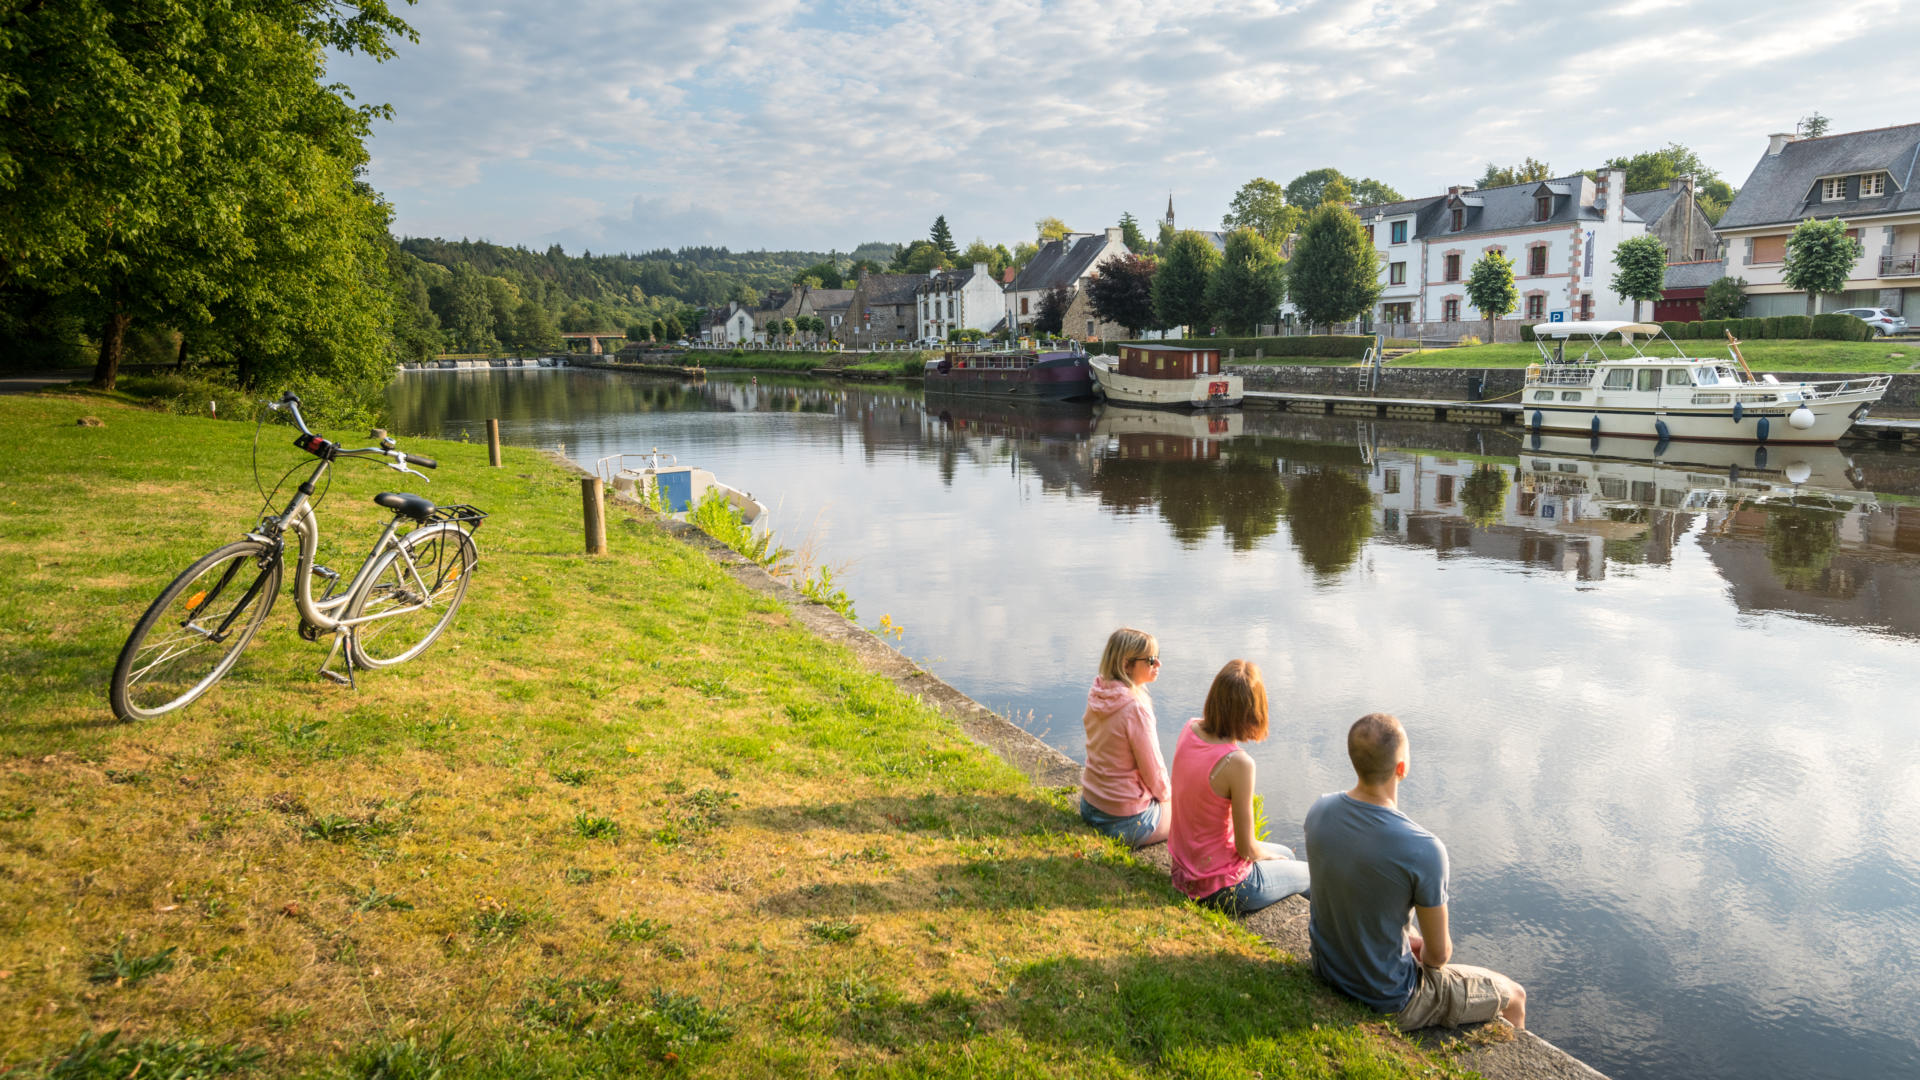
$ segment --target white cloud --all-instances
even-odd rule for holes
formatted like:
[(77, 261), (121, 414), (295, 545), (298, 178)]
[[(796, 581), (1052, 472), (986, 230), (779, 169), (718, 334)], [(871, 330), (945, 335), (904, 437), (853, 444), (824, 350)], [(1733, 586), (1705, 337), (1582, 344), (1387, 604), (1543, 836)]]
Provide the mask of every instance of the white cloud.
[[(866, 239), (917, 237), (940, 212), (963, 234), (1013, 242), (1048, 214), (1091, 229), (1128, 210), (1150, 219), (1171, 187), (1184, 223), (1212, 224), (1240, 183), (1259, 175), (1282, 180), (1329, 163), (1416, 195), (1473, 177), (1485, 162), (1541, 157), (1565, 172), (1672, 141), (1688, 144), (1737, 185), (1771, 132), (1818, 108), (1842, 130), (1911, 121), (1920, 72), (1882, 64), (1871, 81), (1848, 76), (1874, 45), (1920, 31), (1920, 14), (1889, 0), (1872, 0), (1810, 20), (1792, 5), (1675, 5), (1639, 0), (1610, 12), (1487, 4), (1142, 0), (1118, 8), (1096, 0), (853, 0), (731, 0), (698, 4), (593, 0), (564, 7), (503, 0), (481, 9), (426, 0), (408, 11), (422, 38), (384, 66), (345, 57), (334, 69), (365, 100), (393, 102), (397, 119), (373, 140), (372, 180), (396, 203), (398, 230), (541, 244), (556, 237), (598, 235), (635, 249), (689, 243), (846, 249)], [(611, 217), (593, 206), (643, 207)]]

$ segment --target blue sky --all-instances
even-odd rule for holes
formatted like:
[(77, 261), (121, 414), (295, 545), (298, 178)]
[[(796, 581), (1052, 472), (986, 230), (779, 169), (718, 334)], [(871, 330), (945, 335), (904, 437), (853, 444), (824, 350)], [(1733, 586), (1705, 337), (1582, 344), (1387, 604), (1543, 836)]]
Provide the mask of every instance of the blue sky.
[(1682, 142), (1737, 186), (1776, 132), (1817, 109), (1840, 131), (1920, 121), (1920, 5), (1863, 0), (1822, 11), (1803, 3), (1635, 1), (1607, 6), (1524, 3), (1015, 0), (579, 0), (422, 0), (404, 13), (421, 37), (383, 65), (339, 57), (329, 73), (365, 101), (392, 103), (396, 119), (376, 126), (370, 180), (395, 204), (395, 232), (599, 251), (638, 251), (693, 244), (845, 251), (864, 241), (919, 238), (944, 213), (961, 243), (1029, 240), (1044, 215), (1086, 231), (1114, 223), (1122, 211), (1157, 220), (1171, 190), (1182, 226), (1215, 227), (1235, 189), (1257, 175), (1284, 181), (1321, 165), (1383, 180), (1412, 197), (1531, 155), (1569, 173), (1616, 155)]

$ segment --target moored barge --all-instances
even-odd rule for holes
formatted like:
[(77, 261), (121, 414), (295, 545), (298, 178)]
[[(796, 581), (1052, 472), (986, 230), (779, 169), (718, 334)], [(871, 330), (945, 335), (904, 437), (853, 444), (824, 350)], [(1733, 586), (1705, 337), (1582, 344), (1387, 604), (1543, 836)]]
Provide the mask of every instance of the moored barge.
[(1050, 350), (950, 351), (927, 363), (924, 374), (926, 391), (933, 395), (939, 393), (1050, 401), (1062, 401), (1092, 398), (1093, 378), (1087, 355), (1077, 349)]

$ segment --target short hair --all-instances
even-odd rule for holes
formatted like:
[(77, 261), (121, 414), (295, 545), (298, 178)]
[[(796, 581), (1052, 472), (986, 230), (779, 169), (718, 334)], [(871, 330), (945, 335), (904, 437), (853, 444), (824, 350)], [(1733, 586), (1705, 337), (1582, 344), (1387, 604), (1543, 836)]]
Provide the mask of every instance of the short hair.
[(1143, 631), (1127, 627), (1116, 630), (1109, 636), (1100, 663), (1100, 676), (1132, 687), (1134, 683), (1129, 673), (1130, 663), (1135, 660), (1157, 656), (1158, 650), (1157, 639)]
[(1347, 741), (1350, 760), (1360, 781), (1380, 784), (1392, 776), (1406, 741), (1404, 729), (1396, 717), (1387, 713), (1370, 713), (1357, 720), (1350, 728)]
[(1228, 662), (1213, 679), (1203, 707), (1201, 729), (1207, 736), (1217, 739), (1260, 741), (1268, 735), (1269, 713), (1267, 694), (1258, 666), (1249, 661), (1237, 659)]

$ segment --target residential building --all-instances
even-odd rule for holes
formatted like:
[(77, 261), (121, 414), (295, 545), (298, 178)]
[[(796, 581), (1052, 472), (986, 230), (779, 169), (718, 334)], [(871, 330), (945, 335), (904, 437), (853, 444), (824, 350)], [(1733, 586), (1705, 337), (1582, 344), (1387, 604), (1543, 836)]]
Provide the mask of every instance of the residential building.
[(838, 339), (843, 325), (847, 317), (850, 303), (855, 290), (848, 288), (839, 289), (811, 288), (806, 299), (813, 315), (821, 320), (825, 329), (824, 338), (831, 340)]
[(1103, 234), (1077, 233), (1044, 244), (1003, 293), (1007, 326), (1014, 335), (1023, 334), (1039, 313), (1042, 299), (1056, 287), (1063, 287), (1071, 293), (1079, 290), (1089, 276), (1107, 259), (1130, 254), (1118, 227), (1108, 227)]
[(1725, 263), (1718, 259), (1667, 264), (1663, 297), (1654, 303), (1651, 318), (1655, 321), (1697, 321), (1703, 318), (1701, 307), (1707, 287), (1727, 273)]
[(873, 274), (863, 270), (849, 300), (848, 309), (839, 339), (844, 343), (866, 347), (878, 343), (908, 341), (917, 337), (917, 287), (927, 279), (921, 274)]
[(1626, 196), (1626, 208), (1645, 223), (1647, 231), (1658, 238), (1666, 249), (1669, 265), (1718, 261), (1721, 255), (1718, 238), (1712, 224), (1698, 207), (1691, 177), (1673, 179), (1665, 188), (1632, 193)]
[(737, 301), (730, 301), (726, 307), (714, 309), (703, 335), (707, 343), (715, 345), (735, 345), (755, 340), (756, 325), (752, 313)]
[(1820, 310), (1873, 306), (1912, 316), (1920, 311), (1920, 123), (1811, 138), (1776, 133), (1717, 227), (1728, 246), (1728, 272), (1747, 280), (1747, 315), (1756, 317), (1807, 313), (1807, 296), (1787, 286), (1783, 276), (1787, 237), (1801, 221), (1842, 219), (1864, 248), (1840, 293), (1820, 298)]
[(1353, 210), (1373, 242), (1379, 261), (1379, 280), (1382, 290), (1373, 313), (1373, 320), (1390, 328), (1423, 321), (1422, 300), (1424, 258), (1419, 225), (1422, 214), (1443, 201), (1445, 196), (1431, 197), (1357, 207)]
[(1098, 341), (1125, 340), (1127, 336), (1126, 328), (1100, 318), (1093, 309), (1089, 290), (1084, 283), (1073, 292), (1063, 320), (1063, 336), (1083, 341)]
[(951, 331), (961, 329), (988, 331), (1004, 318), (1004, 298), (1000, 285), (991, 273), (987, 263), (982, 262), (963, 269), (933, 270), (916, 289), (916, 305), (919, 329), (917, 337), (945, 340)]

